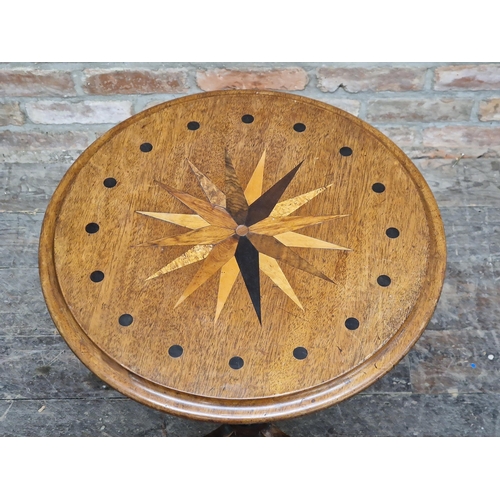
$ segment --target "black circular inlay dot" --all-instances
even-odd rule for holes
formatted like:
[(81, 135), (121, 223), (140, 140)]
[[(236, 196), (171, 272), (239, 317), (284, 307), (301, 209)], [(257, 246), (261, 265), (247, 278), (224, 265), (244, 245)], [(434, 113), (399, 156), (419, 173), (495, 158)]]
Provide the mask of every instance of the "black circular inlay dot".
[(87, 233), (91, 234), (95, 233), (99, 231), (99, 225), (96, 223), (90, 223), (86, 225), (85, 229)]
[(230, 358), (229, 365), (231, 368), (236, 370), (242, 368), (244, 364), (243, 358), (235, 356), (237, 357)]
[(293, 354), (294, 357), (299, 360), (305, 359), (307, 357), (308, 353), (307, 349), (306, 349), (303, 347), (298, 347), (294, 349)]
[(342, 147), (339, 151), (342, 156), (348, 156), (352, 155), (352, 149), (348, 147)]
[(122, 326), (129, 326), (131, 325), (133, 321), (133, 317), (129, 314), (124, 314), (119, 317), (119, 324)]
[(192, 121), (187, 124), (187, 128), (190, 130), (196, 130), (200, 128), (200, 124), (199, 123), (195, 121)]
[(372, 185), (372, 190), (377, 193), (383, 193), (385, 190), (385, 185), (381, 183), (376, 183)]
[(391, 279), (389, 276), (385, 275), (382, 275), (377, 278), (377, 282), (380, 286), (385, 287), (389, 286), (391, 283)]
[(91, 281), (96, 282), (101, 282), (104, 278), (104, 273), (101, 271), (95, 271), (91, 273), (90, 277)]
[(395, 238), (399, 237), (400, 233), (398, 229), (396, 228), (391, 227), (386, 230), (386, 235), (390, 238)]
[(140, 150), (143, 152), (148, 152), (152, 151), (153, 147), (152, 144), (148, 143), (144, 143), (140, 145)]
[(302, 132), (306, 130), (306, 128), (305, 124), (301, 123), (296, 123), (293, 127), (293, 129), (297, 132)]
[(179, 345), (173, 345), (169, 348), (168, 353), (171, 357), (176, 358), (180, 357), (183, 353), (183, 348)]
[(253, 122), (254, 121), (254, 117), (252, 115), (246, 114), (247, 115), (243, 115), (241, 119), (243, 123), (247, 123), (248, 124)]
[(103, 182), (104, 186), (108, 188), (110, 188), (115, 187), (117, 183), (116, 179), (112, 178), (106, 178)]
[(359, 326), (359, 321), (355, 318), (349, 318), (345, 321), (345, 325), (347, 329), (352, 330), (356, 330)]

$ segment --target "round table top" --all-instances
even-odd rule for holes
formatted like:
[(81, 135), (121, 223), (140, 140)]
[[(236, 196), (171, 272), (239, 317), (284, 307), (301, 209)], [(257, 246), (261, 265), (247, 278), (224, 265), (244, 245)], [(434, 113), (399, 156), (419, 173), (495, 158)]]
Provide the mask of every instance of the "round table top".
[(44, 295), (55, 325), (76, 355), (105, 382), (135, 400), (161, 410), (183, 416), (214, 421), (251, 423), (301, 415), (330, 405), (355, 394), (389, 371), (409, 350), (429, 322), (442, 288), (446, 260), (444, 231), (435, 199), (422, 176), (401, 150), (376, 129), (338, 108), (297, 95), (255, 91), (225, 91), (192, 95), (157, 105), (119, 124), (91, 145), (68, 171), (55, 192), (45, 215), (40, 244), (40, 275)]

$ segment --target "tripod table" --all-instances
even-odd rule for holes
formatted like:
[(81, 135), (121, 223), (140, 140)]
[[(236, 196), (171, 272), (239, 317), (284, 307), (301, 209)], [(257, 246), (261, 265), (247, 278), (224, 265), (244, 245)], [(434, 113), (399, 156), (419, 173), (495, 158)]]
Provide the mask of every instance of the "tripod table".
[(218, 91), (187, 96), (148, 109), (115, 126), (89, 147), (70, 168), (56, 190), (45, 215), (39, 250), (41, 284), (49, 311), (61, 335), (84, 364), (111, 387), (147, 406), (179, 416), (222, 423), (220, 435), (280, 434), (271, 422), (319, 410), (358, 393), (390, 370), (411, 349), (432, 316), (442, 288), (446, 259), (443, 225), (433, 195), (417, 168), (393, 142), (368, 124), (333, 106), (292, 94), (258, 91)]

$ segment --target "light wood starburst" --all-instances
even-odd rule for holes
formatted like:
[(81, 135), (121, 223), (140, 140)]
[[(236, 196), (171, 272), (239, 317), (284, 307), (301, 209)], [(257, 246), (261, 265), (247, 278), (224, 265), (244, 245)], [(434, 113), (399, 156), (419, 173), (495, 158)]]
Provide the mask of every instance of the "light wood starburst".
[(282, 262), (326, 281), (334, 282), (289, 247), (349, 251), (349, 249), (327, 241), (317, 239), (294, 232), (300, 229), (342, 217), (347, 215), (295, 216), (290, 215), (329, 188), (331, 184), (283, 201), (279, 201), (303, 162), (299, 164), (264, 193), (262, 191), (266, 152), (264, 151), (245, 189), (241, 186), (231, 159), (226, 150), (225, 161), (225, 187), (223, 192), (188, 159), (189, 164), (208, 200), (201, 200), (185, 192), (177, 190), (158, 181), (156, 183), (194, 212), (194, 214), (182, 214), (138, 211), (139, 214), (188, 228), (189, 232), (148, 242), (143, 246), (159, 246), (192, 245), (190, 249), (147, 278), (153, 279), (199, 261), (203, 263), (175, 305), (179, 305), (216, 273), (220, 270), (219, 286), (215, 318), (216, 323), (238, 277), (241, 273), (257, 316), (261, 323), (260, 270), (271, 279), (298, 307), (303, 308), (278, 262)]

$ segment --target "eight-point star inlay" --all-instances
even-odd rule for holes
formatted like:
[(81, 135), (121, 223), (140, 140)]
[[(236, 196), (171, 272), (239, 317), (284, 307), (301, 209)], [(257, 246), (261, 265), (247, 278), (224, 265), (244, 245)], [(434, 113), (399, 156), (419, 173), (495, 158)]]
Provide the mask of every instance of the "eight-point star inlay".
[(290, 215), (331, 186), (331, 184), (283, 201), (279, 201), (301, 166), (302, 161), (262, 195), (262, 189), (266, 151), (263, 153), (245, 189), (241, 186), (231, 159), (226, 150), (225, 157), (225, 187), (223, 192), (191, 162), (187, 160), (208, 200), (201, 200), (185, 192), (177, 190), (158, 181), (156, 183), (192, 210), (195, 214), (182, 214), (138, 211), (137, 213), (188, 228), (192, 230), (176, 236), (167, 237), (143, 244), (149, 246), (192, 245), (192, 248), (146, 279), (150, 280), (193, 263), (203, 260), (203, 264), (188, 285), (175, 305), (179, 305), (211, 277), (220, 270), (218, 297), (215, 317), (217, 321), (240, 272), (258, 318), (261, 323), (260, 271), (267, 275), (298, 307), (303, 308), (280, 266), (278, 260), (326, 281), (334, 282), (289, 247), (325, 249), (347, 251), (351, 249), (300, 234), (296, 230), (346, 216), (348, 215), (296, 216)]

